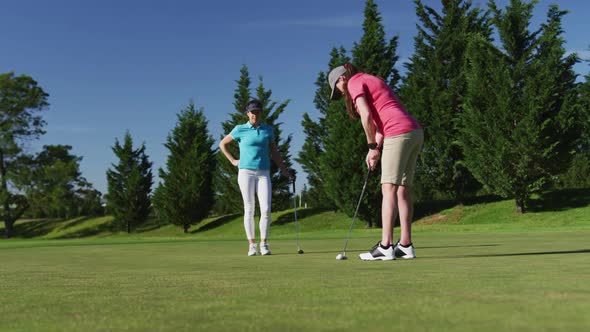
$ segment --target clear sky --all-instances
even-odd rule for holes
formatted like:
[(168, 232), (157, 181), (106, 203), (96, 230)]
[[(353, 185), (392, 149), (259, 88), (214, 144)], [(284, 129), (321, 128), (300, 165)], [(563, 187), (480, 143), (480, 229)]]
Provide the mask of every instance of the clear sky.
[[(198, 109), (202, 107), (209, 122), (209, 130), (217, 142), (223, 134), (221, 125), (233, 110), (233, 95), (242, 65), (247, 65), (255, 88), (259, 75), (263, 77), (265, 87), (273, 91), (272, 100), (279, 101), (292, 100), (281, 118), (284, 134), (293, 134), (291, 156), (296, 157), (304, 141), (300, 116), (307, 111), (314, 119), (319, 116), (313, 105), (316, 78), (320, 71), (326, 71), (331, 48), (343, 46), (349, 51), (362, 35), (364, 0), (304, 0), (290, 1), (268, 0), (166, 1), (140, 0), (18, 0), (0, 0), (0, 71), (31, 75), (49, 95), (50, 108), (45, 112), (47, 134), (29, 146), (34, 153), (44, 144), (65, 144), (73, 146), (73, 154), (83, 157), (81, 168), (83, 175), (101, 192), (106, 193), (106, 170), (116, 161), (111, 149), (116, 138), (122, 139), (126, 130), (130, 131), (136, 146), (144, 142), (155, 173), (166, 164), (167, 152), (163, 144), (176, 122), (176, 114), (193, 100)], [(536, 9), (533, 28), (544, 20), (548, 4), (555, 3), (572, 12), (565, 17), (564, 26), (567, 50), (589, 59), (590, 2), (583, 0), (541, 1)], [(388, 37), (399, 36), (399, 70), (412, 52), (417, 20), (412, 0), (376, 0)], [(587, 62), (574, 67), (580, 75), (589, 73)], [(440, 10), (440, 0), (426, 0), (425, 4)], [(475, 0), (474, 5), (484, 6), (488, 2)], [(304, 175), (296, 186), (301, 189)], [(294, 167), (303, 175), (300, 165)], [(502, 7), (508, 0), (499, 0)]]

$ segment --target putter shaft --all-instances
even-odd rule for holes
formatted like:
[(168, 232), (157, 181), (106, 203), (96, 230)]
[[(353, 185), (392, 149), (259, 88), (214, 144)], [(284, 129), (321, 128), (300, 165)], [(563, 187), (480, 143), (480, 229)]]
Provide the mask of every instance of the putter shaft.
[(370, 173), (371, 171), (369, 167), (364, 181), (364, 183), (356, 208), (354, 215), (349, 228), (346, 240), (343, 251), (343, 257), (346, 257), (346, 250), (350, 235), (354, 225), (354, 222), (358, 213), (359, 208), (365, 191)]

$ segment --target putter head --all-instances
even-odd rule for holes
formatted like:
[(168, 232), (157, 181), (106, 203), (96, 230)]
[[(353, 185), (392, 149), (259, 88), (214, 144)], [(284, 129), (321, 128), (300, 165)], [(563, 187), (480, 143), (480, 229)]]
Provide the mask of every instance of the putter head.
[(301, 249), (299, 249), (298, 252), (298, 254), (302, 254), (305, 252)]
[(338, 254), (336, 257), (337, 260), (346, 260), (347, 258), (348, 257), (344, 254)]

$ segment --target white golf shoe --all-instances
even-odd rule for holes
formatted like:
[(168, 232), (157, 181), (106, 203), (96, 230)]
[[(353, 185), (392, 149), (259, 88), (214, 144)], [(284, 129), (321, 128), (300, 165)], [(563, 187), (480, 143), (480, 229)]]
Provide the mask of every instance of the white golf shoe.
[(391, 245), (387, 248), (385, 249), (381, 247), (380, 242), (378, 242), (370, 251), (365, 253), (361, 253), (359, 256), (361, 260), (392, 260), (396, 259), (393, 253), (393, 246)]
[(256, 245), (257, 244), (253, 243), (249, 245), (248, 256), (256, 256), (257, 252)]
[(267, 243), (260, 243), (260, 251), (261, 255), (270, 255), (271, 253), (269, 246)]
[(415, 254), (413, 245), (411, 244), (406, 247), (402, 246), (398, 241), (395, 246), (393, 251), (394, 253), (395, 258), (409, 259), (413, 259), (416, 257)]

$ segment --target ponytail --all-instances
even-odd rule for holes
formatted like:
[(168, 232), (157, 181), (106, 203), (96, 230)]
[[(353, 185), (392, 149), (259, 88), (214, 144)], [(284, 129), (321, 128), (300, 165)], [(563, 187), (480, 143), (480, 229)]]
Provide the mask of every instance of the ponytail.
[(358, 71), (356, 67), (349, 63), (343, 65), (346, 71), (343, 75), (345, 78), (343, 95), (344, 95), (346, 105), (346, 109), (349, 115), (352, 119), (356, 119), (358, 117), (358, 113), (356, 112), (354, 103), (349, 93), (348, 88), (348, 82), (351, 77), (355, 75)]

